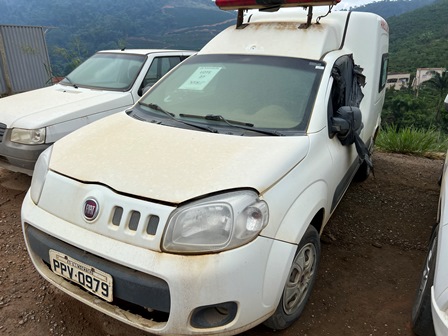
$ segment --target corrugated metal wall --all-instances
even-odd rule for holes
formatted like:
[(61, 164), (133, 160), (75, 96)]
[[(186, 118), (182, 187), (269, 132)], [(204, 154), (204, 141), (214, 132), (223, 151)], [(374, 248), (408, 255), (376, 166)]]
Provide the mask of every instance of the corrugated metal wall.
[(22, 92), (43, 87), (50, 84), (50, 64), (43, 27), (29, 26), (0, 25), (0, 94), (10, 94)]

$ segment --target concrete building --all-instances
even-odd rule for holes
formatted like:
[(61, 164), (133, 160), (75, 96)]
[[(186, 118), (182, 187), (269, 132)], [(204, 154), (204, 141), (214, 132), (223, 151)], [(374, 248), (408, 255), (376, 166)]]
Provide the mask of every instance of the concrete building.
[(411, 74), (409, 73), (401, 73), (397, 74), (388, 74), (387, 78), (386, 87), (387, 89), (394, 88), (395, 90), (399, 90), (404, 87), (405, 88), (409, 87), (410, 83)]
[(416, 75), (413, 81), (412, 86), (415, 90), (416, 89), (420, 87), (422, 83), (429, 80), (433, 77), (435, 73), (440, 73), (438, 74), (443, 75), (441, 74), (447, 70), (444, 68), (418, 68), (416, 71)]

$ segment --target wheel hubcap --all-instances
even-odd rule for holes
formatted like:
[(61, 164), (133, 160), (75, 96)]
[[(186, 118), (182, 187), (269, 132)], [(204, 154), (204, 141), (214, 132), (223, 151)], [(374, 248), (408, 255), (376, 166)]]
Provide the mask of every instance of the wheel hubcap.
[(316, 257), (316, 250), (314, 245), (308, 242), (298, 253), (293, 262), (289, 276), (283, 295), (283, 308), (286, 314), (289, 315), (293, 314), (306, 297), (311, 282), (315, 273)]

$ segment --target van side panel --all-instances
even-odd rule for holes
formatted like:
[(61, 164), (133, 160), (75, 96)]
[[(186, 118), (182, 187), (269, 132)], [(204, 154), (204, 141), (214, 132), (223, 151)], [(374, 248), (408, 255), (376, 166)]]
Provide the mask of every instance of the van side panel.
[[(351, 13), (343, 49), (348, 50), (353, 52), (355, 63), (359, 65), (364, 69), (363, 73), (366, 78), (366, 84), (363, 89), (364, 97), (360, 106), (364, 125), (378, 126), (385, 95), (385, 88), (379, 91), (380, 78), (382, 67), (382, 55), (387, 54), (388, 50), (389, 39), (388, 26), (385, 20), (376, 14), (356, 12), (357, 13)], [(362, 136), (365, 141), (373, 135), (374, 129), (366, 128), (362, 132)]]

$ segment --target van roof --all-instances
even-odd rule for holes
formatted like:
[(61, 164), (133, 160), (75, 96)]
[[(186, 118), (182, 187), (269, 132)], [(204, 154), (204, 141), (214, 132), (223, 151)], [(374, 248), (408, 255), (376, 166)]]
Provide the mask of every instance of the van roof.
[(307, 12), (287, 9), (274, 13), (259, 13), (248, 16), (243, 28), (229, 27), (205, 45), (199, 54), (219, 53), (232, 54), (251, 54), (285, 56), (319, 60), (328, 52), (339, 48), (342, 44), (346, 22), (350, 12), (335, 12), (321, 20), (319, 24), (314, 23), (304, 30), (298, 27), (307, 22)]

